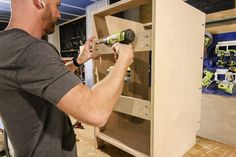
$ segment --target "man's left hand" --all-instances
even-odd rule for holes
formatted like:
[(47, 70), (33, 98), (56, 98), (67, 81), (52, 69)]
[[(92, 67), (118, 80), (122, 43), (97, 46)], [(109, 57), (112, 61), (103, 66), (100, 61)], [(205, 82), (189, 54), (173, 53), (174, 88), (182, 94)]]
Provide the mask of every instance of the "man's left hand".
[(77, 62), (80, 64), (82, 64), (89, 60), (89, 59), (98, 57), (98, 55), (94, 53), (94, 41), (95, 37), (93, 36), (91, 37), (89, 37), (82, 49), (77, 59)]

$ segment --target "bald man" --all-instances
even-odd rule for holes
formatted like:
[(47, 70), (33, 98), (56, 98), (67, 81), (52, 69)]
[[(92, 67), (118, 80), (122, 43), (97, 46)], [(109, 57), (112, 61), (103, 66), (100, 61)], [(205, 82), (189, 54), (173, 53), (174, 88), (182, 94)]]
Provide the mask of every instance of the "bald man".
[[(60, 17), (59, 8), (60, 4), (60, 0), (12, 0), (12, 15), (8, 26), (6, 30), (0, 33), (0, 114), (14, 149), (15, 157), (76, 157), (75, 136), (72, 126), (67, 114), (70, 114), (78, 120), (91, 125), (99, 127), (103, 126), (106, 122), (121, 93), (123, 82), (127, 67), (132, 63), (133, 57), (133, 51), (130, 45), (115, 44), (113, 47), (114, 52), (118, 53), (119, 57), (112, 72), (104, 79), (98, 83), (91, 89), (81, 83), (81, 80), (72, 73), (67, 70), (62, 62), (58, 53), (54, 46), (45, 41), (41, 40), (42, 36), (53, 33), (56, 22)], [(86, 42), (84, 51), (73, 62), (78, 66), (91, 58), (93, 54), (88, 50), (94, 39), (91, 38)]]

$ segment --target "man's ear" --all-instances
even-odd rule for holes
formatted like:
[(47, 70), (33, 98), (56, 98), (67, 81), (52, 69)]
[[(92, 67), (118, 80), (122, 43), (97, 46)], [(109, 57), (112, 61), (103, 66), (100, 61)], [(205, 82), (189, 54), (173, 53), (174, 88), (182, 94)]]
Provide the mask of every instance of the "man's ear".
[(42, 0), (40, 0), (40, 2), (43, 9), (45, 6), (45, 2)]
[(41, 9), (45, 7), (45, 2), (42, 0), (33, 0), (33, 2), (36, 8)]

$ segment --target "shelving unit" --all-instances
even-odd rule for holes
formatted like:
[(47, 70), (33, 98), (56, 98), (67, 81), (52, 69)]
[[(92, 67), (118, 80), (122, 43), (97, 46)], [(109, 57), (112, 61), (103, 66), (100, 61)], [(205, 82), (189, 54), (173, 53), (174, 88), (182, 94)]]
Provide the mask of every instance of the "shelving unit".
[[(84, 15), (73, 20), (63, 24), (59, 26), (60, 36), (60, 49), (61, 59), (62, 59), (64, 63), (72, 61), (73, 57), (77, 57), (78, 56), (80, 51), (79, 50), (82, 45), (86, 42), (86, 18)], [(69, 69), (81, 79), (84, 84), (85, 82), (85, 67), (83, 66), (79, 67), (75, 67), (72, 63), (71, 65), (67, 65), (68, 70)]]
[[(201, 97), (201, 86), (202, 64), (203, 48), (205, 25), (205, 14), (190, 6), (182, 1), (162, 0), (123, 0), (94, 12), (94, 31), (99, 39), (120, 31), (127, 29), (133, 29), (136, 35), (136, 38), (132, 45), (134, 50), (134, 61), (131, 67), (131, 80), (125, 82), (122, 94), (119, 101), (107, 123), (104, 127), (95, 129), (96, 143), (97, 147), (101, 146), (103, 142), (107, 142), (137, 157), (181, 157), (196, 143), (196, 132), (199, 128)], [(105, 45), (99, 45), (95, 47), (97, 53), (103, 54), (100, 58), (94, 61), (94, 68), (95, 82), (102, 80), (107, 74), (107, 69), (116, 63), (109, 46)], [(139, 7), (140, 21), (138, 22), (112, 16), (115, 14)]]
[(60, 52), (62, 57), (74, 57), (78, 55), (79, 48), (85, 43), (86, 39), (86, 18), (84, 15), (73, 20), (63, 24), (59, 26), (60, 34)]

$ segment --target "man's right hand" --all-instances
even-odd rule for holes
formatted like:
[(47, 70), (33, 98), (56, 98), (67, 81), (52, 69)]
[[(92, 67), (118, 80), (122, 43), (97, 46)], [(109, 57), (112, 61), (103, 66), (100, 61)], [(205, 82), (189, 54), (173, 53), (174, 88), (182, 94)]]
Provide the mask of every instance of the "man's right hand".
[(121, 60), (123, 64), (126, 64), (127, 66), (127, 67), (131, 64), (133, 63), (133, 59), (134, 55), (133, 52), (132, 45), (128, 44), (130, 45), (125, 44), (117, 43), (113, 45), (112, 48), (112, 49), (115, 54), (115, 58), (117, 58), (117, 55), (118, 57), (119, 55), (118, 60)]

